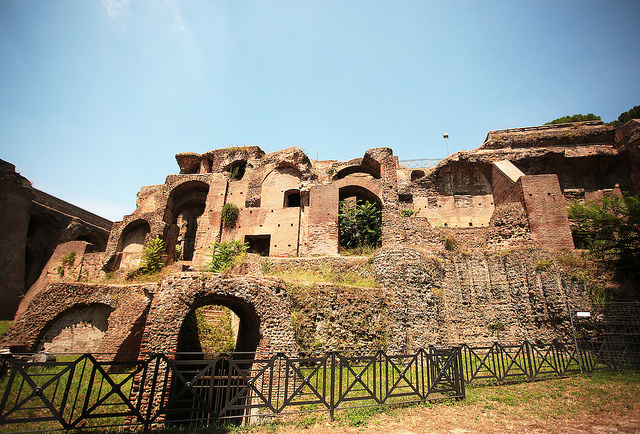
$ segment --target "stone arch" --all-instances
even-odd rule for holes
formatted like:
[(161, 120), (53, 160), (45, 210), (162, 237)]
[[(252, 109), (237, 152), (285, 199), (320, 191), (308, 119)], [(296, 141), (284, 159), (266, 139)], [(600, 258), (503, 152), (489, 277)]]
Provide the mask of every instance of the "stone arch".
[(379, 182), (371, 178), (358, 176), (353, 176), (339, 180), (334, 183), (339, 192), (339, 200), (343, 200), (348, 197), (356, 196), (369, 201), (378, 204), (381, 209), (384, 207), (381, 199), (382, 195), (382, 188)]
[(301, 207), (301, 197), (299, 189), (291, 189), (284, 192), (284, 208), (295, 207)]
[(295, 168), (289, 166), (277, 168), (268, 173), (263, 180), (262, 184), (261, 207), (271, 209), (278, 209), (284, 207), (285, 199), (285, 192), (292, 190), (299, 190), (300, 182), (302, 176), (301, 172)]
[(92, 232), (88, 232), (81, 235), (76, 238), (76, 241), (83, 241), (87, 242), (93, 246), (94, 246), (93, 251), (104, 251), (106, 247), (107, 240), (104, 235), (94, 231)]
[[(116, 271), (120, 269), (123, 256), (136, 257), (140, 257), (144, 243), (151, 237), (157, 237), (163, 235), (166, 224), (161, 218), (158, 218), (157, 213), (143, 213), (141, 214), (132, 214), (124, 217), (122, 221), (114, 223), (106, 245), (103, 267), (103, 271)], [(126, 251), (137, 250), (137, 253), (123, 253), (124, 247), (128, 247)], [(143, 238), (141, 233), (134, 234), (135, 231), (140, 231), (145, 233)], [(140, 244), (135, 246), (132, 244)]]
[(365, 158), (351, 161), (355, 163), (339, 169), (332, 179), (336, 180), (340, 180), (350, 175), (358, 173), (368, 174), (369, 175), (376, 179), (381, 179), (381, 163), (365, 155)]
[[(211, 294), (199, 299), (186, 316), (205, 306), (217, 306), (227, 308), (232, 311), (239, 322), (237, 333), (237, 337), (233, 351), (238, 352), (255, 353), (259, 342), (260, 336), (259, 328), (260, 326), (260, 321), (255, 311), (254, 307), (238, 297), (218, 294)], [(183, 321), (178, 338), (178, 343), (177, 350), (180, 352), (185, 350), (185, 337), (186, 327), (189, 326), (186, 321)]]
[(151, 231), (151, 227), (148, 221), (144, 219), (136, 219), (128, 223), (122, 230), (118, 239), (117, 248), (114, 257), (109, 262), (108, 267), (111, 271), (115, 271), (121, 268), (130, 269), (138, 268), (145, 243), (148, 239)]
[(15, 352), (34, 352), (47, 331), (67, 312), (84, 309), (93, 305), (107, 306), (110, 311), (108, 318), (108, 326), (95, 352), (103, 354), (105, 359), (112, 359), (119, 357), (123, 360), (130, 357), (139, 349), (142, 332), (150, 302), (149, 294), (154, 291), (158, 284), (134, 285), (109, 285), (77, 283), (56, 283), (48, 285), (32, 297), (28, 307), (21, 316), (17, 317), (13, 325), (0, 340), (1, 346), (10, 348)]
[(206, 206), (206, 201), (209, 190), (209, 184), (205, 182), (196, 180), (191, 180), (178, 185), (172, 191), (167, 202), (167, 209), (165, 215), (165, 219), (169, 226), (166, 236), (166, 249), (169, 256), (173, 258), (176, 246), (180, 246), (180, 259), (192, 261), (196, 250), (197, 234), (201, 217), (204, 213)]
[(229, 172), (229, 179), (233, 181), (234, 180), (241, 180), (244, 176), (247, 166), (247, 159), (243, 159), (239, 160), (236, 160), (228, 166), (222, 169)]
[(426, 175), (425, 174), (424, 170), (412, 170), (410, 176), (412, 182), (422, 178)]
[(149, 222), (143, 219), (131, 221), (122, 231), (119, 239), (117, 251), (119, 253), (124, 252), (139, 253), (143, 251), (144, 243), (150, 232), (150, 226)]
[(102, 340), (108, 328), (108, 320), (113, 310), (111, 306), (101, 303), (94, 303), (86, 305), (76, 305), (61, 312), (41, 331), (36, 348), (37, 351), (47, 351), (55, 353), (88, 353), (97, 352), (101, 346)]
[(155, 295), (147, 318), (141, 351), (148, 353), (175, 354), (179, 347), (180, 334), (186, 317), (193, 310), (208, 304), (218, 304), (231, 308), (244, 324), (239, 332), (237, 349), (259, 353), (277, 351), (292, 351), (296, 349), (293, 331), (290, 320), (290, 303), (284, 283), (278, 280), (252, 277), (229, 277), (216, 274), (198, 276), (188, 273), (170, 276), (163, 281), (159, 292)]
[(357, 185), (348, 185), (343, 187), (339, 188), (339, 200), (344, 200), (349, 198), (354, 197), (359, 201), (368, 201), (376, 204), (382, 211), (382, 202), (379, 196), (370, 190), (364, 187)]

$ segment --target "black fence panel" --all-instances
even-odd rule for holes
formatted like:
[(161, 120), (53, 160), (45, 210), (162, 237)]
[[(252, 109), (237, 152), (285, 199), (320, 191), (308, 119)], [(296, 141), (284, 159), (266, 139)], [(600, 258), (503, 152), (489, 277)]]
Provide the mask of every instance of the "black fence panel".
[(407, 354), (389, 354), (379, 352), (372, 355), (348, 356), (335, 352), (306, 357), (281, 353), (256, 358), (254, 354), (218, 354), (211, 358), (194, 360), (156, 355), (134, 362), (115, 362), (101, 361), (108, 355), (63, 356), (60, 361), (34, 362), (18, 357), (4, 356), (0, 361), (3, 372), (0, 382), (0, 425), (2, 431), (39, 430), (65, 430), (120, 426), (140, 426), (147, 430), (158, 426), (187, 424), (195, 426), (224, 421), (238, 424), (250, 418), (268, 418), (282, 414), (319, 411), (328, 412), (333, 417), (336, 411), (352, 408), (433, 400), (446, 398), (463, 399), (465, 395), (461, 349), (431, 349)]

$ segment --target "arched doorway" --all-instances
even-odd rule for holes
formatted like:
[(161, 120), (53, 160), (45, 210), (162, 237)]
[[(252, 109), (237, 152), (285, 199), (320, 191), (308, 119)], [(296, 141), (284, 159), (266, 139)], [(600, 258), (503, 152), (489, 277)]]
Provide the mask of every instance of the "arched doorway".
[(259, 319), (252, 307), (243, 301), (232, 297), (211, 296), (202, 300), (194, 306), (184, 320), (179, 334), (176, 359), (172, 372), (170, 403), (168, 413), (168, 421), (183, 422), (196, 418), (217, 418), (223, 415), (229, 423), (240, 424), (246, 409), (241, 408), (249, 397), (249, 390), (246, 386), (245, 378), (249, 377), (259, 340)]
[(182, 324), (178, 338), (177, 356), (182, 357), (180, 353), (200, 353), (204, 355), (216, 353), (216, 351), (204, 351), (208, 349), (214, 350), (218, 349), (225, 350), (220, 352), (232, 352), (255, 353), (260, 337), (258, 316), (252, 306), (241, 300), (227, 296), (214, 296), (203, 298), (190, 310)]
[(358, 185), (347, 185), (339, 188), (339, 245), (341, 249), (350, 249), (375, 248), (381, 246), (382, 232), (382, 203), (378, 196), (366, 188)]
[(120, 269), (131, 270), (137, 269), (140, 263), (145, 242), (150, 232), (150, 224), (145, 220), (135, 220), (127, 225), (122, 231), (120, 237), (117, 247), (117, 253), (112, 263), (110, 260), (109, 271), (115, 271)]
[(52, 215), (44, 213), (32, 215), (29, 222), (25, 250), (25, 268), (24, 279), (25, 291), (29, 289), (38, 278), (46, 264), (56, 247), (56, 241), (60, 231), (61, 226)]

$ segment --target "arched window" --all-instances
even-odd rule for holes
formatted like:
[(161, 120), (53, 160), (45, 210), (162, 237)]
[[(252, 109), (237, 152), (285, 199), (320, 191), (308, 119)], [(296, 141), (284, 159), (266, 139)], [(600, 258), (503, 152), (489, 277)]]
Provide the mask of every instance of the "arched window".
[(296, 189), (292, 189), (285, 192), (284, 199), (284, 207), (288, 208), (289, 207), (299, 207), (301, 206), (301, 202), (300, 191)]
[(178, 260), (182, 260), (189, 261), (193, 260), (196, 247), (198, 227), (206, 206), (206, 200), (209, 190), (209, 184), (199, 181), (189, 181), (177, 187), (170, 195), (169, 208), (169, 214), (171, 217), (171, 225), (170, 236), (167, 237), (167, 250), (169, 254), (175, 250), (174, 257)]
[(348, 185), (339, 189), (339, 242), (341, 248), (374, 248), (380, 246), (382, 237), (382, 204), (379, 198), (374, 193), (363, 187), (355, 185)]
[(138, 220), (129, 224), (122, 232), (118, 248), (118, 252), (137, 253), (142, 252), (143, 250), (145, 240), (150, 231), (150, 224), (145, 220)]

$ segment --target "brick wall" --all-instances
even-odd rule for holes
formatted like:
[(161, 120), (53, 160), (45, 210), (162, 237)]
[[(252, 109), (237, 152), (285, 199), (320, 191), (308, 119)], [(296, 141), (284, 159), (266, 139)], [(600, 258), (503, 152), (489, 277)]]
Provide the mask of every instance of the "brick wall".
[[(35, 294), (28, 310), (19, 317), (0, 342), (1, 347), (22, 351), (33, 351), (46, 331), (66, 312), (78, 307), (97, 305), (109, 306), (112, 310), (108, 318), (108, 328), (101, 341), (92, 343), (97, 352), (114, 353), (136, 351), (135, 345), (131, 345), (131, 336), (140, 332), (140, 318), (144, 317), (150, 301), (148, 294), (153, 293), (158, 284), (134, 285), (113, 285), (61, 282), (50, 284)], [(113, 354), (106, 359), (117, 357)]]
[(25, 278), (25, 262), (26, 240), (30, 216), (28, 210), (33, 197), (31, 186), (28, 180), (15, 172), (15, 166), (0, 159), (0, 247), (0, 281), (0, 296), (3, 300), (0, 306), (0, 319), (9, 319), (13, 317), (20, 301), (20, 296), (25, 290), (24, 286)]
[(338, 188), (334, 185), (330, 184), (328, 185), (315, 185), (310, 188), (309, 199), (309, 210), (308, 251), (310, 255), (319, 254), (338, 254)]
[(300, 221), (300, 207), (286, 208), (269, 209), (261, 208), (250, 208), (241, 210), (237, 221), (234, 226), (224, 228), (222, 234), (222, 241), (238, 240), (244, 242), (247, 235), (270, 235), (270, 256), (297, 256), (297, 251)]
[(517, 190), (526, 212), (533, 240), (542, 248), (553, 249), (574, 249), (573, 240), (569, 224), (564, 198), (556, 175), (537, 175), (520, 177), (517, 184)]
[[(519, 177), (511, 176), (507, 173), (494, 163), (492, 166), (492, 193), (495, 205), (497, 206), (502, 204), (515, 202), (519, 200), (517, 195), (514, 190), (515, 185)], [(511, 166), (514, 166), (510, 163)]]
[(192, 273), (184, 273), (166, 278), (155, 295), (148, 314), (141, 349), (141, 358), (147, 354), (160, 353), (173, 354), (179, 347), (180, 330), (187, 314), (197, 307), (209, 304), (217, 304), (231, 308), (241, 321), (239, 333), (238, 351), (270, 352), (277, 351), (292, 351), (296, 349), (291, 321), (290, 303), (286, 287), (283, 282), (273, 279), (246, 277), (229, 277), (213, 274), (203, 276)]
[[(82, 241), (73, 241), (58, 245), (45, 266), (38, 280), (34, 283), (21, 300), (14, 319), (17, 321), (28, 309), (40, 292), (44, 291), (48, 284), (65, 280), (69, 282), (73, 282), (78, 281), (82, 267), (83, 257), (87, 249), (89, 243)], [(63, 266), (62, 259), (72, 252), (76, 252), (74, 263), (69, 266)], [(58, 267), (62, 267), (62, 273), (58, 271)]]
[(426, 218), (433, 227), (485, 227), (489, 225), (489, 222), (494, 210), (494, 200), (492, 195), (457, 195), (455, 196), (443, 196), (415, 197), (413, 200), (413, 210), (417, 212), (417, 216)]

